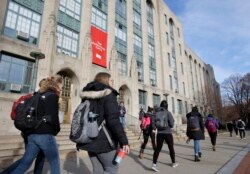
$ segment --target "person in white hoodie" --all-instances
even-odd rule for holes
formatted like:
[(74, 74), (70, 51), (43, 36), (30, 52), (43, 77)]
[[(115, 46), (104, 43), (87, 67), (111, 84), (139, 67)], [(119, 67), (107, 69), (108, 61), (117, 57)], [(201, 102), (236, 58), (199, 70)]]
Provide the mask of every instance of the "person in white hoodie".
[(246, 139), (245, 136), (245, 125), (244, 121), (240, 118), (239, 118), (236, 125), (239, 131), (240, 137), (242, 139)]

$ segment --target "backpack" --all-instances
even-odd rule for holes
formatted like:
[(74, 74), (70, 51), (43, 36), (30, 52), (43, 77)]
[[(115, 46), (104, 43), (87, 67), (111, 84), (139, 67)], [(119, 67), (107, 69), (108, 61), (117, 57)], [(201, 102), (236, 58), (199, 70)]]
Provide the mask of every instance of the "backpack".
[(14, 124), (17, 129), (23, 132), (30, 130), (36, 129), (40, 124), (43, 121), (37, 119), (37, 109), (40, 97), (41, 96), (40, 93), (36, 93), (33, 95), (31, 94), (25, 95), (19, 98), (13, 105), (13, 111), (11, 117), (12, 118), (14, 119)]
[(189, 118), (187, 120), (187, 126), (189, 130), (195, 130), (200, 129), (199, 120), (198, 116), (193, 114), (191, 114)]
[(141, 130), (146, 130), (150, 127), (151, 121), (150, 117), (149, 116), (145, 116), (143, 117), (142, 117), (140, 126)]
[(242, 121), (238, 121), (237, 123), (237, 127), (240, 128), (244, 128), (244, 125)]
[(100, 115), (99, 116), (99, 111), (98, 100), (92, 99), (88, 99), (83, 102), (79, 104), (74, 113), (71, 125), (71, 129), (70, 136), (69, 135), (70, 140), (76, 143), (88, 144), (98, 137), (99, 133), (102, 128), (112, 148), (114, 145), (105, 126), (105, 118), (102, 122), (98, 127), (97, 119)]
[(207, 126), (206, 127), (208, 131), (209, 132), (213, 133), (217, 131), (217, 128), (215, 122), (212, 120), (208, 120), (207, 122)]
[(155, 127), (159, 130), (164, 130), (168, 127), (167, 112), (164, 110), (159, 110), (161, 111), (157, 111), (155, 115)]
[(31, 94), (24, 95), (22, 96), (14, 102), (13, 103), (10, 116), (12, 120), (15, 120), (16, 114), (16, 109), (19, 104), (22, 103), (27, 99), (33, 96), (33, 93), (29, 93)]

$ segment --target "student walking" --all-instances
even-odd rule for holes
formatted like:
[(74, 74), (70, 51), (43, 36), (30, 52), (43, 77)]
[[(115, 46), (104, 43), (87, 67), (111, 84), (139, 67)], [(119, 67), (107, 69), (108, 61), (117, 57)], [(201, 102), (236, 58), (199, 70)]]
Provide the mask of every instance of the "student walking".
[(119, 116), (120, 122), (122, 125), (125, 130), (126, 121), (125, 123), (125, 121), (126, 107), (125, 109), (124, 103), (122, 100), (119, 105)]
[(52, 174), (60, 174), (60, 164), (58, 148), (55, 137), (60, 130), (60, 125), (58, 115), (59, 102), (58, 104), (61, 88), (62, 90), (62, 77), (58, 75), (48, 78), (42, 82), (39, 91), (40, 95), (39, 102), (37, 109), (37, 118), (40, 120), (45, 120), (35, 129), (23, 133), (27, 136), (28, 141), (26, 147), (25, 152), (19, 164), (12, 173), (19, 174), (24, 174), (29, 168), (39, 152), (42, 151), (48, 161), (50, 165), (50, 169)]
[(213, 151), (216, 151), (216, 146), (217, 132), (219, 125), (217, 121), (212, 114), (209, 114), (207, 117), (207, 118), (205, 122), (205, 126), (208, 132), (209, 136), (210, 137)]
[(144, 141), (141, 146), (141, 148), (139, 154), (139, 158), (143, 159), (144, 150), (148, 142), (149, 136), (151, 139), (152, 146), (154, 150), (156, 149), (155, 138), (155, 134), (152, 130), (152, 121), (154, 118), (153, 112), (153, 108), (149, 107), (148, 108), (147, 113), (142, 116), (141, 122), (141, 126), (140, 126), (143, 133), (143, 137)]
[(230, 137), (232, 137), (233, 128), (233, 124), (232, 121), (230, 121), (226, 123), (226, 128), (229, 132), (230, 133)]
[(159, 172), (159, 171), (157, 168), (157, 161), (163, 145), (164, 141), (167, 143), (169, 149), (169, 153), (171, 158), (172, 163), (172, 167), (177, 167), (178, 165), (178, 163), (176, 163), (175, 158), (174, 142), (171, 128), (173, 128), (174, 124), (174, 120), (172, 115), (171, 112), (168, 111), (168, 104), (166, 100), (162, 100), (159, 108), (156, 108), (155, 114), (155, 119), (153, 119), (153, 125), (152, 123), (153, 129), (155, 132), (157, 128), (157, 145), (153, 155), (153, 161), (152, 170)]
[(238, 136), (239, 138), (238, 134), (239, 130), (238, 132), (237, 124), (237, 120), (233, 120), (233, 127), (237, 138)]
[(237, 125), (237, 129), (239, 130), (240, 137), (242, 141), (242, 139), (246, 139), (245, 136), (245, 125), (244, 121), (240, 118), (239, 118), (236, 125)]
[(194, 154), (195, 158), (194, 160), (195, 162), (199, 162), (202, 154), (201, 151), (200, 144), (200, 140), (204, 140), (205, 139), (204, 132), (204, 125), (203, 120), (201, 115), (198, 111), (198, 109), (195, 105), (195, 107), (193, 107), (191, 112), (186, 115), (187, 119), (187, 130), (186, 135), (187, 135), (189, 139), (193, 139), (194, 141)]
[(113, 84), (113, 80), (111, 77), (111, 75), (105, 72), (101, 72), (96, 75), (94, 80), (86, 85), (83, 89), (81, 96), (83, 102), (86, 99), (97, 99), (99, 108), (99, 115), (97, 118), (98, 125), (100, 125), (104, 119), (106, 122), (105, 126), (110, 134), (110, 137), (114, 144), (114, 146), (111, 146), (107, 137), (102, 128), (98, 136), (98, 137), (89, 143), (83, 144), (77, 144), (77, 149), (80, 149), (88, 151), (88, 155), (92, 164), (93, 170), (93, 174), (101, 174), (105, 173), (110, 174), (118, 174), (118, 164), (114, 163), (114, 159), (117, 153), (118, 143), (123, 151), (128, 154), (130, 150), (128, 143), (128, 140), (125, 133), (123, 128), (119, 120), (119, 109), (117, 99), (118, 92), (112, 88)]

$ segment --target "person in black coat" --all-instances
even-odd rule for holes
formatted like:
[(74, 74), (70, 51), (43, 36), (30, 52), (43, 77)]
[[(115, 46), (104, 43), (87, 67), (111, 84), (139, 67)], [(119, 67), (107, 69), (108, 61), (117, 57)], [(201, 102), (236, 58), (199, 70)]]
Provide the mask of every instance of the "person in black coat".
[[(201, 155), (200, 140), (204, 140), (205, 139), (204, 130), (204, 124), (203, 119), (201, 115), (198, 111), (198, 109), (195, 105), (195, 107), (193, 107), (191, 112), (186, 115), (187, 119), (187, 128), (186, 135), (187, 135), (189, 139), (194, 140), (194, 148), (195, 162), (196, 162), (200, 161)], [(197, 126), (194, 128), (192, 128), (191, 125), (194, 122)], [(196, 120), (194, 121), (191, 121), (191, 120), (192, 118)]]
[(46, 79), (42, 82), (39, 90), (37, 95), (39, 95), (39, 100), (36, 112), (37, 119), (39, 120), (39, 124), (34, 129), (25, 131), (23, 133), (28, 139), (24, 154), (19, 164), (12, 173), (19, 174), (23, 174), (29, 168), (39, 152), (42, 151), (48, 161), (50, 165), (50, 170), (52, 174), (60, 174), (60, 163), (58, 147), (55, 137), (60, 131), (60, 126), (58, 114), (59, 110), (59, 97), (62, 87), (63, 78), (59, 75), (55, 75)]
[(151, 139), (151, 141), (153, 149), (154, 150), (156, 149), (155, 134), (152, 129), (152, 121), (154, 118), (155, 117), (153, 113), (153, 107), (152, 109), (149, 105), (148, 108), (147, 113), (142, 117), (142, 121), (144, 119), (143, 117), (149, 118), (150, 120), (150, 125), (149, 125), (145, 128), (143, 128), (141, 127), (143, 134), (143, 140), (144, 140), (142, 144), (141, 143), (141, 148), (139, 154), (139, 158), (143, 159), (144, 150), (148, 142), (149, 136)]
[(230, 121), (226, 123), (226, 127), (230, 134), (230, 137), (232, 137), (233, 128), (233, 124), (232, 121)]
[(118, 144), (124, 152), (128, 154), (130, 150), (127, 137), (123, 128), (119, 120), (119, 114), (117, 98), (118, 92), (112, 88), (113, 80), (109, 74), (105, 72), (99, 72), (96, 76), (93, 82), (88, 83), (83, 89), (81, 96), (83, 102), (86, 99), (97, 99), (99, 107), (99, 117), (97, 117), (98, 126), (105, 119), (106, 123), (106, 127), (113, 142), (114, 142), (114, 146), (111, 146), (109, 142), (107, 137), (102, 128), (97, 138), (89, 143), (83, 144), (77, 144), (77, 148), (88, 151), (89, 156), (92, 164), (93, 170), (93, 174), (108, 173), (116, 174), (118, 171), (118, 165), (114, 161), (117, 152)]

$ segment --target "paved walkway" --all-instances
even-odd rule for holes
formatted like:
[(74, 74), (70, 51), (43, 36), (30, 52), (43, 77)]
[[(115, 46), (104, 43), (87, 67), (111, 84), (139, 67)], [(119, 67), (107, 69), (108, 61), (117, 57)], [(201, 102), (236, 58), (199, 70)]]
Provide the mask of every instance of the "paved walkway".
[[(168, 153), (167, 145), (165, 143), (159, 157), (157, 165), (160, 171), (159, 173), (170, 174), (201, 174), (199, 173), (206, 174), (250, 174), (250, 132), (248, 131), (246, 140), (241, 140), (236, 137), (229, 137), (229, 134), (220, 134), (217, 139), (217, 146), (216, 151), (212, 151), (210, 140), (207, 136), (205, 141), (201, 141), (202, 155), (201, 162), (194, 162), (193, 151), (193, 142), (191, 141), (189, 145), (184, 142), (177, 142), (175, 145), (176, 156), (176, 160), (179, 164), (179, 166), (175, 168), (170, 167), (171, 162), (170, 157)], [(138, 157), (139, 149), (132, 150), (132, 151), (122, 162), (119, 169), (119, 174), (143, 174), (156, 173), (151, 170), (152, 160), (152, 156), (153, 152), (148, 143), (148, 147), (145, 151), (144, 159), (139, 159)], [(69, 158), (61, 161), (62, 174), (91, 174), (92, 168), (91, 164), (88, 157), (76, 158)], [(48, 163), (46, 163), (43, 174), (49, 174), (49, 168)], [(31, 170), (27, 174), (32, 174)]]

